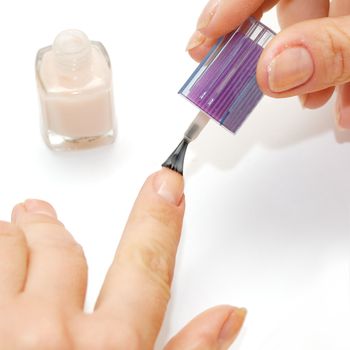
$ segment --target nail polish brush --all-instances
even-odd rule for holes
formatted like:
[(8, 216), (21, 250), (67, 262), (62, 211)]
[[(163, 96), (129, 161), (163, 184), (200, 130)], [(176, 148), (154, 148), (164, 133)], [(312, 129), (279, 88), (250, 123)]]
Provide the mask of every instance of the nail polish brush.
[(232, 133), (236, 133), (246, 119), (257, 105), (263, 96), (256, 80), (256, 70), (258, 61), (264, 48), (275, 35), (273, 31), (251, 16), (235, 31), (219, 39), (215, 45), (180, 90), (179, 93), (200, 109), (199, 113), (186, 131), (183, 139), (172, 154), (162, 165), (175, 171), (182, 175), (186, 151), (189, 143), (196, 139), (211, 118)]
[(210, 118), (207, 115), (200, 111), (196, 117), (185, 132), (182, 140), (173, 152), (168, 158), (162, 165), (162, 167), (166, 167), (179, 173), (183, 175), (184, 160), (187, 148), (190, 142), (194, 141), (196, 139), (207, 124)]

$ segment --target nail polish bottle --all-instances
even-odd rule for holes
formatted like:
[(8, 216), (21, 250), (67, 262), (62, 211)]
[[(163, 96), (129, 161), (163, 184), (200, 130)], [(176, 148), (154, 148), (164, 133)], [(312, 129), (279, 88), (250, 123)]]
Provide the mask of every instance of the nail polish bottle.
[(39, 50), (36, 59), (36, 75), (42, 115), (41, 120), (42, 135), (47, 145), (54, 150), (71, 150), (88, 148), (113, 143), (115, 139), (114, 110), (113, 101), (111, 67), (108, 55), (104, 47), (100, 42), (90, 41), (83, 32), (76, 30), (67, 30), (60, 33), (54, 41), (53, 45)]

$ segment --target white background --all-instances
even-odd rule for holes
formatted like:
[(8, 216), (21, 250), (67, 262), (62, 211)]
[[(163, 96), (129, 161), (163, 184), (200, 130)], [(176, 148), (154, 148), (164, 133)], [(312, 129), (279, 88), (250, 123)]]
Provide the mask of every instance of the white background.
[[(187, 55), (184, 49), (205, 0), (61, 1), (25, 1), (13, 0), (0, 4), (0, 38), (1, 44), (0, 73), (0, 211), (2, 219), (9, 219), (12, 205), (27, 198), (41, 198), (50, 201), (58, 211), (60, 218), (84, 247), (89, 263), (89, 286), (87, 307), (90, 311), (112, 257), (133, 201), (146, 176), (157, 169), (180, 140), (182, 133), (196, 113), (196, 109), (176, 94), (196, 65)], [(187, 211), (170, 306), (159, 341), (160, 345), (198, 313), (211, 306), (224, 303), (248, 307), (249, 313), (245, 327), (234, 350), (349, 349), (350, 309), (349, 303), (350, 205), (350, 135), (335, 133), (331, 105), (313, 112), (301, 109), (296, 99), (278, 101), (265, 98), (237, 135), (233, 136), (212, 122), (190, 149), (186, 164), (186, 185)], [(51, 43), (58, 31), (72, 27), (84, 30), (91, 39), (102, 41), (108, 49), (114, 70), (115, 96), (119, 133), (117, 143), (112, 147), (77, 153), (51, 153), (41, 140), (39, 129), (39, 114), (34, 74), (34, 58), (38, 49)], [(265, 23), (279, 30), (273, 13), (265, 17)]]

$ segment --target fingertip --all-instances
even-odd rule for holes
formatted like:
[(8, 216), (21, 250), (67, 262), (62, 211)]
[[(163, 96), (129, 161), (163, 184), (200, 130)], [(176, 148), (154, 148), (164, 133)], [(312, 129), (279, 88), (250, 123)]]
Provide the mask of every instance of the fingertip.
[(52, 205), (47, 202), (42, 200), (32, 199), (28, 199), (21, 203), (18, 204), (12, 209), (11, 220), (14, 223), (21, 223), (38, 221), (47, 222), (52, 222), (61, 224), (57, 219), (57, 215), (55, 210)]
[(217, 38), (234, 30), (246, 20), (250, 15), (260, 19), (263, 9), (264, 0), (255, 0), (253, 1), (241, 1), (238, 5), (237, 1), (217, 1), (218, 3), (214, 10), (216, 11), (211, 11), (211, 16), (206, 16), (211, 20), (202, 23), (206, 24), (198, 27), (202, 34), (209, 38)]
[(28, 213), (40, 214), (48, 216), (55, 218), (57, 218), (57, 215), (55, 210), (51, 204), (47, 202), (42, 200), (32, 199), (28, 199), (24, 202), (24, 206)]
[(169, 342), (165, 349), (169, 350), (193, 348), (194, 349), (228, 349), (237, 337), (247, 315), (247, 310), (244, 308), (239, 308), (228, 305), (220, 305), (205, 311), (196, 317), (176, 335)]
[(200, 46), (193, 49), (189, 50), (188, 51), (188, 52), (191, 58), (195, 61), (199, 63), (206, 55), (209, 51), (211, 49), (202, 48), (204, 47)]
[(335, 111), (336, 109), (336, 119), (338, 127), (341, 130), (349, 130), (350, 128), (350, 83), (347, 83), (342, 85), (338, 87), (337, 92), (337, 97)]
[(146, 222), (150, 218), (155, 229), (160, 230), (169, 230), (179, 235), (182, 225), (185, 207), (184, 184), (184, 178), (176, 172), (167, 168), (162, 169), (150, 175), (146, 180), (139, 193), (132, 210), (125, 231), (142, 230), (142, 223)]
[(174, 171), (167, 168), (163, 168), (153, 175), (153, 183), (154, 189), (159, 196), (166, 201), (176, 206), (180, 205), (183, 199), (184, 191), (184, 180), (183, 176)]
[[(203, 35), (198, 31), (196, 31), (191, 38), (188, 44), (186, 49), (189, 53), (192, 58), (197, 62), (199, 62), (204, 59), (209, 52), (215, 44), (217, 40), (216, 38), (208, 38)], [(199, 38), (201, 39), (196, 39)]]
[(336, 110), (335, 116), (338, 130), (341, 131), (349, 131), (350, 129), (350, 115), (349, 111), (346, 111)]
[(294, 24), (277, 34), (264, 51), (259, 62), (257, 76), (259, 84), (264, 93), (273, 97), (290, 97), (319, 91), (348, 82), (349, 78), (350, 66), (344, 64), (342, 57), (347, 57), (349, 53), (349, 47), (346, 35), (350, 29), (349, 22), (346, 17), (331, 18), (326, 17), (304, 21)]
[(308, 94), (306, 94), (298, 96), (300, 103), (303, 109), (307, 108), (306, 105), (307, 100), (308, 98)]
[(197, 31), (194, 32), (190, 38), (186, 47), (186, 51), (189, 51), (197, 47), (202, 45), (206, 38), (201, 32), (197, 30)]
[(311, 93), (309, 93), (299, 96), (300, 101), (303, 108), (310, 109), (316, 109), (321, 107), (327, 103), (332, 96), (334, 92), (334, 87), (332, 87), (327, 89)]
[[(219, 0), (209, 0), (209, 1), (203, 10), (197, 22), (197, 30), (201, 32), (206, 36), (208, 37), (207, 33), (209, 33), (209, 37), (211, 33), (210, 28), (212, 27), (211, 23), (214, 21), (215, 23), (215, 18), (217, 15), (217, 13), (220, 9), (221, 5), (221, 1)], [(209, 27), (209, 31), (208, 30)]]
[(232, 309), (229, 315), (225, 321), (221, 330), (218, 337), (218, 343), (222, 346), (229, 346), (237, 337), (242, 327), (246, 317), (247, 313), (247, 309), (241, 308), (232, 307)]
[(25, 212), (26, 214), (26, 210), (23, 204), (24, 203), (20, 203), (16, 205), (15, 205), (13, 209), (12, 208), (11, 219), (12, 223), (15, 223), (21, 215), (22, 216)]
[(258, 84), (263, 93), (271, 97), (280, 98), (301, 95), (307, 93), (304, 88), (313, 77), (315, 70), (315, 65), (313, 57), (308, 47), (299, 34), (300, 30), (296, 24), (293, 28), (289, 28), (277, 34), (267, 45), (264, 49), (259, 59), (257, 66), (257, 71), (256, 75)]

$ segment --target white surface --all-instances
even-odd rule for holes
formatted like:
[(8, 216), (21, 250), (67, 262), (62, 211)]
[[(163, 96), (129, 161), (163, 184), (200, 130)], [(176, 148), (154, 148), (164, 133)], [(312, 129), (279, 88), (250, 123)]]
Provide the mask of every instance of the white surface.
[[(8, 219), (13, 205), (29, 197), (46, 199), (56, 207), (60, 218), (84, 247), (89, 262), (90, 281), (87, 305), (91, 308), (114, 252), (132, 203), (145, 177), (155, 170), (179, 141), (182, 134), (196, 113), (194, 108), (175, 93), (196, 66), (183, 50), (205, 0), (93, 1), (12, 1), (2, 3), (0, 14), (1, 66), (0, 141), (1, 168), (0, 195), (0, 212), (3, 219)], [(330, 106), (314, 112), (302, 111), (295, 99), (278, 101), (265, 98), (235, 138), (212, 123), (191, 148), (186, 166), (186, 186), (187, 210), (183, 237), (180, 247), (171, 304), (160, 340), (160, 344), (202, 310), (217, 304), (228, 303), (249, 308), (249, 314), (243, 333), (233, 350), (349, 349), (350, 308), (349, 304), (350, 204), (350, 153), (349, 134), (336, 138)], [(115, 146), (82, 153), (55, 154), (48, 150), (40, 138), (33, 63), (37, 49), (50, 43), (60, 30), (72, 27), (82, 29), (93, 39), (102, 41), (108, 49), (114, 69), (115, 97), (119, 128), (118, 142)], [(277, 30), (275, 19), (271, 14), (264, 21)]]

